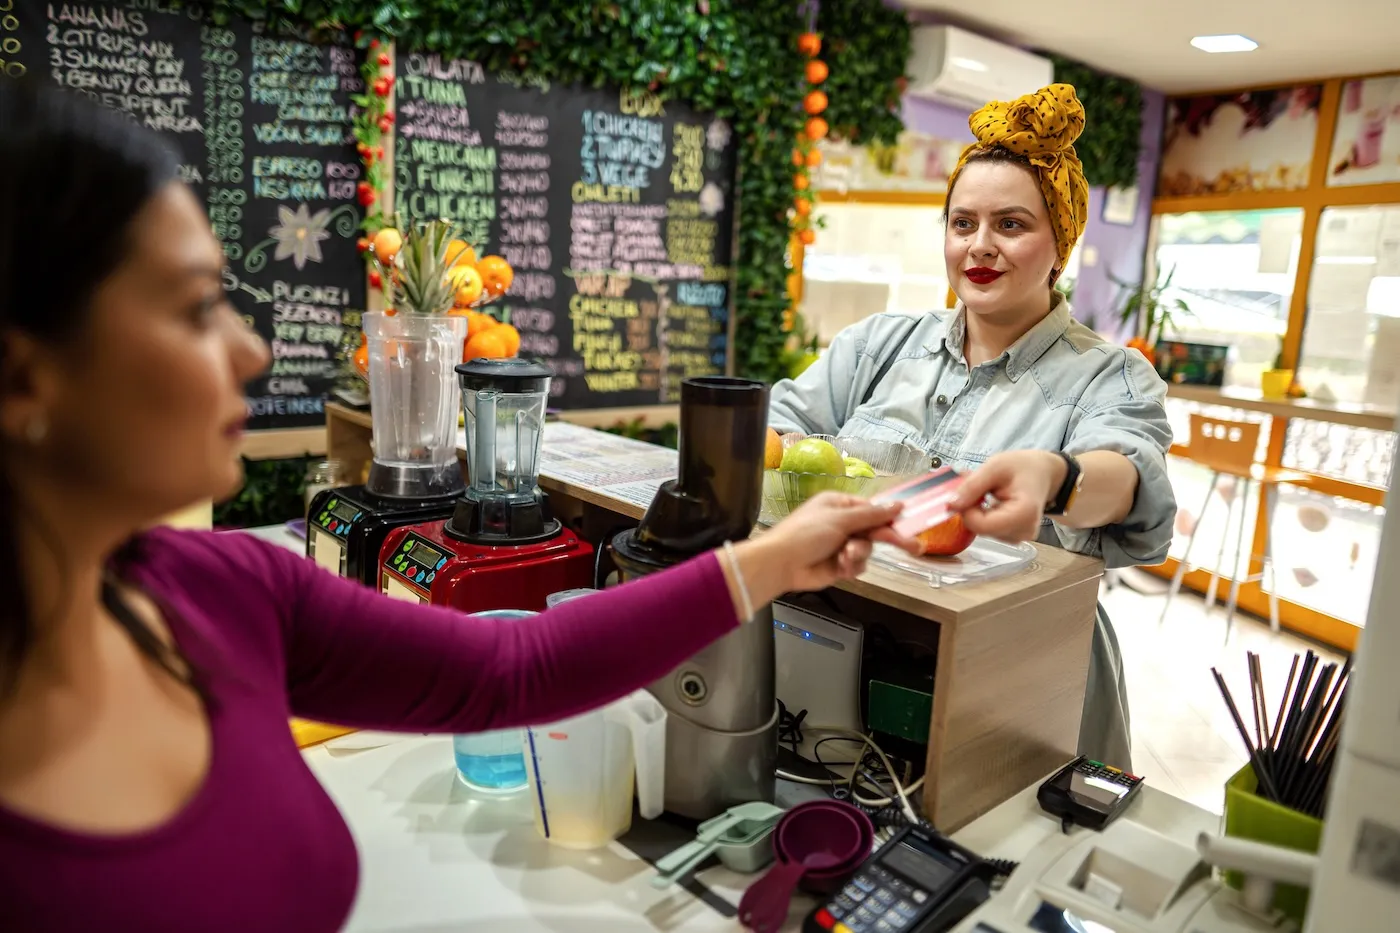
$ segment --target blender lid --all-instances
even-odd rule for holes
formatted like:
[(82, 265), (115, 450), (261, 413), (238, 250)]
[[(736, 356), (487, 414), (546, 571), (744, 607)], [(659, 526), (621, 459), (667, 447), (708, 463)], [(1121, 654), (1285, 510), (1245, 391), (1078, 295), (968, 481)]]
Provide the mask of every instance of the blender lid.
[(527, 392), (546, 391), (550, 380), (554, 374), (552, 368), (540, 361), (515, 358), (497, 359), (479, 358), (457, 365), (455, 369), (461, 388), (465, 390), (498, 389), (507, 392)]

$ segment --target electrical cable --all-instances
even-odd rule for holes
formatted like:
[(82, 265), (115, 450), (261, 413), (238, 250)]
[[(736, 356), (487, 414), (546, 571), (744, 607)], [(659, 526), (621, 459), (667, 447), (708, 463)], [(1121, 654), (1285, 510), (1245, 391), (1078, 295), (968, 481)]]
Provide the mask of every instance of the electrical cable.
[[(781, 771), (776, 772), (779, 778), (802, 784), (837, 788), (845, 785), (847, 797), (859, 803), (867, 801), (856, 790), (864, 754), (868, 750), (876, 756), (895, 792), (887, 797), (871, 801), (865, 806), (898, 805), (910, 821), (918, 822), (919, 818), (908, 798), (908, 793), (922, 787), (922, 777), (907, 788), (896, 777), (897, 772), (886, 753), (868, 735), (839, 727), (823, 728), (808, 726), (809, 731), (828, 733), (817, 745), (830, 741), (842, 740), (862, 743), (861, 758), (851, 765), (851, 774), (845, 779), (806, 778)], [(806, 709), (793, 718), (799, 723), (805, 718)], [(885, 789), (878, 784), (872, 782), (879, 792)]]

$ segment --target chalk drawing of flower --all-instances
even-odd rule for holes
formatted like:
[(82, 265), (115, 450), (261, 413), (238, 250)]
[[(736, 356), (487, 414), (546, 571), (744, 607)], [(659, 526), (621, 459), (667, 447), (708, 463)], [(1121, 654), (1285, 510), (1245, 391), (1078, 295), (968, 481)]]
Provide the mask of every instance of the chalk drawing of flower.
[(725, 202), (724, 192), (714, 182), (708, 182), (701, 191), (698, 199), (701, 210), (708, 216), (715, 216), (723, 211)]
[(307, 262), (323, 262), (323, 256), (320, 244), (331, 236), (327, 228), (331, 213), (329, 209), (323, 209), (311, 215), (306, 204), (300, 204), (294, 212), (284, 205), (278, 208), (280, 223), (269, 229), (269, 235), (276, 240), (275, 260), (291, 259), (298, 270), (303, 269)]
[(707, 131), (707, 145), (711, 150), (722, 151), (728, 144), (731, 137), (731, 130), (727, 122), (716, 118), (709, 125)]

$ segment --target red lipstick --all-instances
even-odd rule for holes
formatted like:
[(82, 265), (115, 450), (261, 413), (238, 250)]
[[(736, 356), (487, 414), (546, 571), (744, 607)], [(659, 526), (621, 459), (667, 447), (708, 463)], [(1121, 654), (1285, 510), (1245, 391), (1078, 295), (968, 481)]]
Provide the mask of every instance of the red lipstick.
[(993, 269), (982, 267), (975, 267), (964, 271), (965, 277), (975, 284), (982, 285), (990, 284), (1003, 275), (1004, 273)]

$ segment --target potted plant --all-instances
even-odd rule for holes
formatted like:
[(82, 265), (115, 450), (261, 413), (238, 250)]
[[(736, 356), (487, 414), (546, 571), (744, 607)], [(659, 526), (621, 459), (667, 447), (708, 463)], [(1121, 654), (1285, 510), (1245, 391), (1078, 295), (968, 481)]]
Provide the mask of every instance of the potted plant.
[(1276, 399), (1283, 399), (1295, 395), (1293, 389), (1295, 373), (1293, 369), (1285, 368), (1282, 337), (1279, 341), (1279, 350), (1272, 368), (1261, 373), (1261, 393), (1265, 398)]
[(1173, 314), (1193, 315), (1184, 298), (1166, 298), (1175, 270), (1173, 266), (1159, 282), (1149, 284), (1145, 279), (1137, 283), (1124, 282), (1110, 275), (1115, 284), (1127, 291), (1120, 313), (1120, 320), (1125, 324), (1134, 323), (1136, 334), (1125, 343), (1130, 348), (1138, 349), (1149, 361), (1155, 362), (1154, 348), (1158, 340), (1177, 329)]

